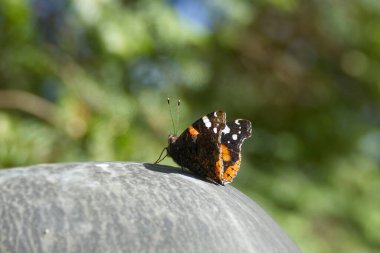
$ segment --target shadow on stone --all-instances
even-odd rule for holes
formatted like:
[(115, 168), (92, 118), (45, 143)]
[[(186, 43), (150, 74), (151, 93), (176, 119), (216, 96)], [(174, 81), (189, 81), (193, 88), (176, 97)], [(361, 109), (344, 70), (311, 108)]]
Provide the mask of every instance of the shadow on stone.
[(197, 175), (196, 175), (187, 169), (185, 168), (181, 169), (181, 168), (164, 165), (147, 163), (143, 163), (143, 165), (146, 169), (157, 172), (164, 173), (173, 174), (171, 173), (183, 175), (189, 177), (206, 182), (211, 184), (218, 185), (220, 185), (217, 183), (212, 181)]

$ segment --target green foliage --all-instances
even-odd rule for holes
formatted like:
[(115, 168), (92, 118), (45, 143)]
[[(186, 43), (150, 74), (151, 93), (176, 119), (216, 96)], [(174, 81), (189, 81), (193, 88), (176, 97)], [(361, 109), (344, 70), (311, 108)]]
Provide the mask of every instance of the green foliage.
[[(171, 127), (166, 98), (182, 98), (179, 129), (183, 129), (199, 116), (214, 110), (225, 110), (230, 118), (248, 118), (254, 123), (253, 138), (244, 143), (242, 168), (233, 184), (261, 203), (285, 229), (305, 252), (377, 252), (380, 247), (380, 129), (380, 43), (380, 3), (374, 0), (354, 1), (307, 1), (285, 0), (260, 1), (228, 0), (203, 2), (199, 1), (81, 1), (3, 0), (0, 6), (0, 168), (42, 163), (102, 160), (131, 160), (150, 163), (155, 160), (164, 146)], [(197, 9), (189, 15), (183, 12), (190, 3)], [(174, 165), (168, 158), (165, 163)]]

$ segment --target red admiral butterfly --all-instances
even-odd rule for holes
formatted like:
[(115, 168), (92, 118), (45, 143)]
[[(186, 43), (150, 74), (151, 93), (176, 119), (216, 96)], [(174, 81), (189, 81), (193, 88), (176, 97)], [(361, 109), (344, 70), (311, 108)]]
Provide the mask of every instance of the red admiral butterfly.
[[(236, 176), (241, 164), (241, 145), (245, 139), (251, 137), (252, 130), (250, 121), (242, 119), (238, 119), (226, 122), (226, 113), (221, 111), (217, 111), (208, 114), (197, 120), (191, 125), (178, 137), (173, 134), (169, 135), (168, 140), (168, 146), (164, 149), (173, 160), (182, 167), (185, 167), (197, 174), (208, 178), (222, 185), (232, 182)], [(165, 157), (156, 161), (156, 163), (162, 161)]]

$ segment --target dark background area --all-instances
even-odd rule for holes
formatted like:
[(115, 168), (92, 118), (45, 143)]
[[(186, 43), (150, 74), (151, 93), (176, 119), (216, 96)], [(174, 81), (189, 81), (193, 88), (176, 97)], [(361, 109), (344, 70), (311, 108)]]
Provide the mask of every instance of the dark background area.
[[(112, 160), (154, 162), (167, 142), (167, 137), (172, 128), (166, 98), (181, 99), (180, 123), (178, 127), (181, 131), (199, 117), (215, 110), (226, 110), (228, 119), (245, 118), (253, 122), (253, 137), (244, 143), (241, 170), (232, 185), (259, 202), (280, 224), (305, 252), (319, 253), (354, 252), (373, 253), (380, 249), (380, 33), (380, 0), (350, 1), (244, 0), (196, 1), (175, 0), (169, 1), (71, 0), (1, 0), (0, 5), (0, 167), (5, 168), (43, 163)], [(175, 165), (169, 158), (162, 163)]]

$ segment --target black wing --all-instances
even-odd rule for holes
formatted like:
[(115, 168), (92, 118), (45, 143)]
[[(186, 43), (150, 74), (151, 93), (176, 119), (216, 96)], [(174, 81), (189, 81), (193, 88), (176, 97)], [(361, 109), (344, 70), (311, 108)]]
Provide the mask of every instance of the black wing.
[(236, 175), (240, 167), (241, 159), (241, 146), (245, 139), (251, 137), (252, 133), (252, 129), (251, 122), (247, 120), (241, 119), (236, 120), (227, 122), (226, 126), (222, 131), (221, 142), (221, 146), (223, 161), (223, 177), (226, 182), (231, 182)]
[(218, 139), (218, 143), (220, 143), (220, 141), (221, 131), (225, 128), (226, 120), (226, 116), (225, 112), (220, 111), (216, 111), (208, 114), (202, 117), (192, 124), (192, 127), (196, 129), (200, 134), (209, 134), (213, 136)]
[(169, 154), (176, 162), (182, 166), (186, 167), (195, 173), (210, 178), (218, 183), (222, 183), (223, 173), (223, 164), (221, 158), (220, 147), (222, 131), (225, 127), (225, 123), (226, 117), (225, 113), (221, 111), (218, 111), (207, 114), (196, 121), (185, 130), (173, 143), (169, 143)]

